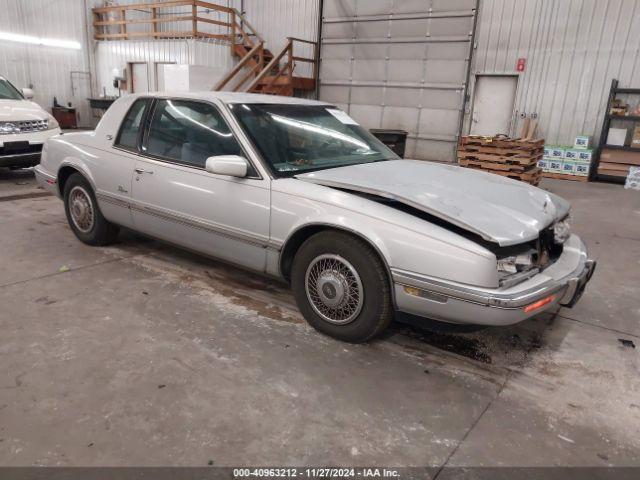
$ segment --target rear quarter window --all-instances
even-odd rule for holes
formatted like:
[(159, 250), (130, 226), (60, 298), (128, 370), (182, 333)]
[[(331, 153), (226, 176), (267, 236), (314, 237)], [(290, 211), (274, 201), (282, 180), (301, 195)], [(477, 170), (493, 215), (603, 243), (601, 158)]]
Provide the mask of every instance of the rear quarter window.
[(146, 109), (151, 99), (139, 99), (134, 102), (125, 116), (116, 139), (115, 145), (130, 150), (137, 150), (139, 137), (142, 123), (144, 118)]

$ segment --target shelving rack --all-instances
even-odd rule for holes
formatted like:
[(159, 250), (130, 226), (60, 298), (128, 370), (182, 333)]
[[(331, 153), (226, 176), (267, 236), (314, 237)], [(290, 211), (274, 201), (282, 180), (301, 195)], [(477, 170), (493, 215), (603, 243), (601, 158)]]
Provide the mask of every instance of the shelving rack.
[[(630, 166), (640, 166), (640, 148), (636, 148), (629, 146), (607, 145), (606, 143), (611, 125), (611, 121), (636, 122), (640, 122), (640, 116), (633, 116), (611, 115), (611, 110), (612, 104), (618, 94), (623, 94), (640, 95), (640, 88), (619, 88), (619, 83), (617, 79), (613, 79), (612, 81), (599, 142), (597, 146), (591, 171), (591, 179), (619, 182), (624, 182)], [(617, 151), (632, 152), (638, 156), (629, 155), (622, 161), (610, 161), (606, 162), (608, 167), (616, 165), (615, 170), (608, 168), (601, 168), (601, 154), (609, 151)]]

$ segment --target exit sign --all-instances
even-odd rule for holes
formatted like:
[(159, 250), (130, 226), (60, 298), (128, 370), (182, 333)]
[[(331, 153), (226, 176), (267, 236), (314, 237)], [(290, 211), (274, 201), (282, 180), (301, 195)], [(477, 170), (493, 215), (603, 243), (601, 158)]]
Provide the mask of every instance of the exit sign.
[(517, 58), (516, 71), (519, 72), (525, 72), (526, 60), (525, 58), (519, 58), (518, 60)]

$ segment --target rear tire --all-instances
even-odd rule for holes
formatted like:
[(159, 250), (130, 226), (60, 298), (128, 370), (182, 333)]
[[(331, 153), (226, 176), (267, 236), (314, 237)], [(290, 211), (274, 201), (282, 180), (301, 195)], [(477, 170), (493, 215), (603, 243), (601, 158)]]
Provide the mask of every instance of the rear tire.
[(112, 243), (118, 235), (119, 227), (106, 220), (100, 210), (92, 188), (88, 181), (80, 173), (74, 173), (67, 180), (64, 187), (64, 201), (66, 217), (71, 228), (77, 238), (88, 245), (97, 246), (103, 246)]
[(318, 331), (343, 341), (358, 343), (365, 342), (375, 337), (387, 328), (393, 317), (393, 312), (390, 285), (385, 267), (378, 255), (368, 244), (350, 234), (334, 231), (325, 231), (312, 236), (302, 244), (294, 259), (291, 274), (292, 288), (297, 304), (306, 320)]

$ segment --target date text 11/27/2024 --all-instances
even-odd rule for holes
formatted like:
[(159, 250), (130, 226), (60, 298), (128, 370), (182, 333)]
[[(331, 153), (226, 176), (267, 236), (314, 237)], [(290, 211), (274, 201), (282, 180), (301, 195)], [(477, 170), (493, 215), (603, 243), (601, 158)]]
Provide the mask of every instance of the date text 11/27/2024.
[(397, 478), (401, 475), (398, 470), (385, 468), (239, 468), (233, 470), (233, 477), (238, 479), (243, 478), (265, 478), (269, 477), (292, 478), (363, 478)]

